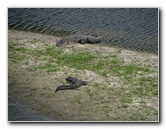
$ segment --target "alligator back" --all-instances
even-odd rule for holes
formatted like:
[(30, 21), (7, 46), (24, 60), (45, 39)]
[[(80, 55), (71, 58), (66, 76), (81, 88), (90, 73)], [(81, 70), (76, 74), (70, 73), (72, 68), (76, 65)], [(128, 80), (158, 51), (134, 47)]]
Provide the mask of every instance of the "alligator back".
[(70, 85), (62, 85), (57, 87), (55, 91), (56, 92), (60, 90), (67, 90), (79, 88), (80, 86), (85, 85), (88, 83), (86, 82), (81, 80), (70, 76), (66, 78), (66, 80), (69, 84), (70, 82)]
[(79, 43), (83, 44), (88, 43), (100, 43), (101, 42), (101, 38), (99, 37), (92, 36), (86, 35), (70, 35), (72, 36), (68, 36), (61, 39), (56, 45), (57, 46), (59, 46), (72, 43)]

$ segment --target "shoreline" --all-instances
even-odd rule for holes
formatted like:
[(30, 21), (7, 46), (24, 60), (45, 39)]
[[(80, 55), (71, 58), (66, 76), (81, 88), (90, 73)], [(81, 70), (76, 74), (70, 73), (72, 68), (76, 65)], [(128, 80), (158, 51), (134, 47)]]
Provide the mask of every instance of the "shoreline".
[[(53, 42), (55, 43), (59, 41), (63, 36), (64, 35), (56, 34), (58, 35), (54, 34), (54, 35), (42, 33), (40, 32), (33, 32), (27, 31), (16, 29), (8, 29), (8, 33), (10, 31), (16, 32), (19, 34), (16, 34), (18, 38), (22, 38), (21, 37), (22, 34), (20, 33), (26, 34), (26, 33), (29, 35), (25, 38), (30, 38), (30, 39), (38, 37), (38, 39), (40, 39), (44, 41), (47, 41), (49, 43), (53, 43)], [(116, 46), (112, 46), (106, 43), (101, 42), (101, 43), (98, 44), (101, 45), (102, 45), (106, 47), (110, 47), (116, 49), (120, 49), (127, 50), (135, 52), (147, 54), (159, 56), (158, 55), (159, 52), (154, 52), (144, 51), (133, 49), (127, 48)], [(96, 44), (94, 45), (99, 45), (97, 44)]]
[[(8, 90), (10, 96), (22, 101), (41, 114), (60, 121), (158, 121), (158, 68), (158, 56), (154, 54), (134, 51), (120, 48), (116, 48), (100, 45), (83, 44), (74, 44), (57, 48), (55, 43), (61, 38), (59, 37), (22, 31), (8, 30), (8, 50), (9, 48), (8, 57), (8, 73), (9, 83)], [(62, 84), (66, 84), (64, 79), (70, 75), (88, 81), (88, 86), (81, 87), (77, 90), (72, 90), (60, 91), (55, 94), (54, 91), (56, 87)]]

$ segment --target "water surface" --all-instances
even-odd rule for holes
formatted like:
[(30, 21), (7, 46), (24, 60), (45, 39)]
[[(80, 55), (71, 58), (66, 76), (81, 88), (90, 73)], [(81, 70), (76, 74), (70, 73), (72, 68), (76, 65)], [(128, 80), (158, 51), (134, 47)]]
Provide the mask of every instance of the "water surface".
[(81, 34), (98, 35), (103, 37), (103, 42), (110, 46), (121, 47), (140, 51), (144, 51), (158, 54), (158, 9), (156, 8), (8, 8), (8, 25), (9, 29), (18, 29), (28, 31), (44, 33), (53, 35), (59, 33), (64, 35), (77, 34)]

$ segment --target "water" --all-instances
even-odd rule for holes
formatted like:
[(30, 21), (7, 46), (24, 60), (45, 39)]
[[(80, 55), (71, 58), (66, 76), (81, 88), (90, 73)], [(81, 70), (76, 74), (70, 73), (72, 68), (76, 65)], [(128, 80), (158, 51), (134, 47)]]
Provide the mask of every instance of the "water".
[(8, 27), (11, 29), (19, 29), (27, 31), (38, 32), (55, 35), (58, 31), (59, 32), (64, 35), (77, 34), (83, 34), (98, 35), (103, 37), (103, 42), (111, 46), (122, 47), (124, 48), (155, 53), (157, 54), (158, 50), (158, 8), (80, 8), (82, 9), (76, 8), (8, 8)]

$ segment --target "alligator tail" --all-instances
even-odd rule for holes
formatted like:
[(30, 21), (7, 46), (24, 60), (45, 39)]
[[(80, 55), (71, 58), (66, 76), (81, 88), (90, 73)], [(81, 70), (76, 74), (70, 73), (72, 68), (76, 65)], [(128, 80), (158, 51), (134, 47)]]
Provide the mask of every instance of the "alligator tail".
[(64, 90), (73, 89), (75, 88), (71, 85), (61, 85), (60, 87), (59, 85), (55, 91), (56, 92), (60, 90)]

